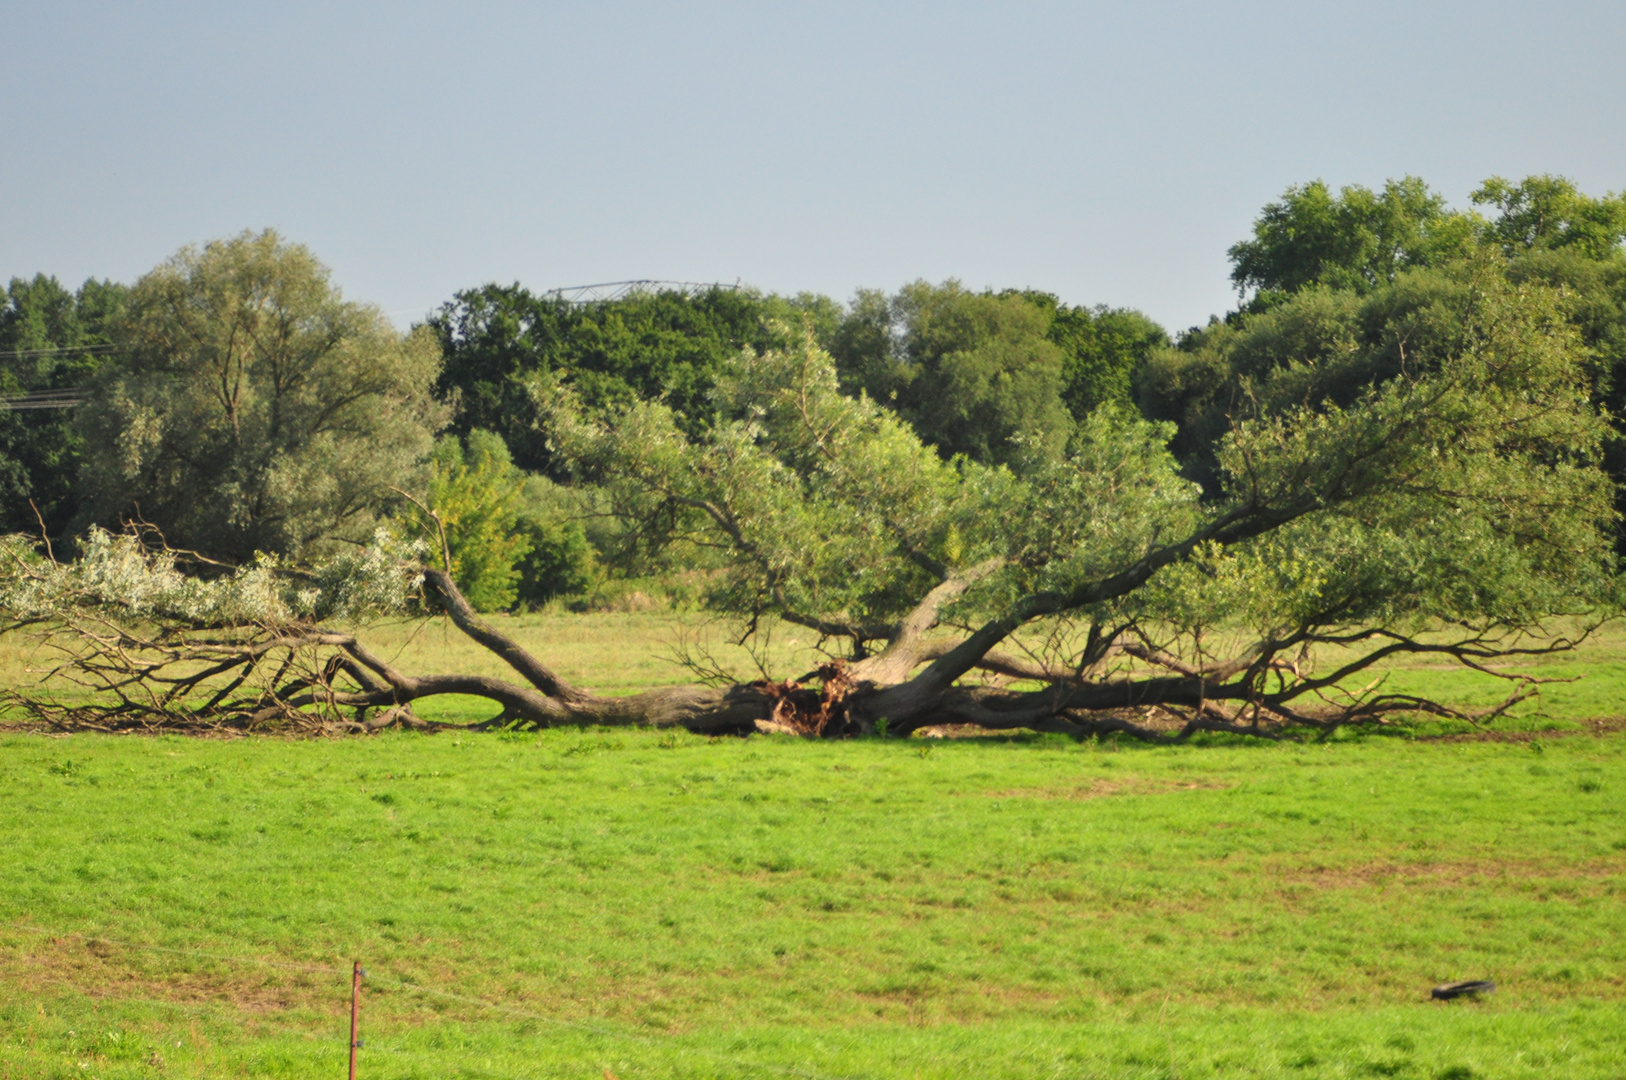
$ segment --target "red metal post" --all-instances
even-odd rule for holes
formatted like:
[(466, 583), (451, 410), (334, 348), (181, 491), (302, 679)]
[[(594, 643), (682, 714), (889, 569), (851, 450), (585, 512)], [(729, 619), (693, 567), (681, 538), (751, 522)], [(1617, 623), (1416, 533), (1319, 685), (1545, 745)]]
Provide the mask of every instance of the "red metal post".
[(353, 965), (352, 992), (352, 1002), (350, 1028), (349, 1051), (349, 1080), (356, 1080), (356, 1050), (358, 1046), (358, 1025), (360, 980), (362, 973), (358, 959)]

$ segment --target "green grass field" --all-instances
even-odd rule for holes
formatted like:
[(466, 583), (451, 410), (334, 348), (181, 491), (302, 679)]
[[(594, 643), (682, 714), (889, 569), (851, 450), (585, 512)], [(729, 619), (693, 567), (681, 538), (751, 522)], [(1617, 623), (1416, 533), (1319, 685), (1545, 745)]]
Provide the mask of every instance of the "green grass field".
[[(1588, 676), (1556, 687), (1511, 727), (1555, 730), (1524, 741), (1450, 741), (1371, 736), (1303, 746), (1212, 742), (1176, 747), (1021, 738), (824, 743), (573, 729), (521, 735), (398, 734), (326, 742), (0, 734), (0, 1077), (343, 1076), (351, 957), (366, 965), (361, 1077), (620, 1077), (1626, 1077), (1626, 735), (1588, 733), (1586, 721), (1618, 713), (1620, 639), (1606, 639), (1542, 669)], [(677, 678), (656, 644), (675, 620), (645, 613), (510, 621), (569, 677), (617, 691)], [(478, 668), (485, 660), (436, 628), (383, 628), (413, 670)], [(1407, 667), (1393, 679), (1470, 699), (1488, 689), (1435, 668)], [(1489, 976), (1501, 988), (1484, 1001), (1428, 1002), (1435, 982)], [(6, 653), (0, 670), (19, 678), (29, 659)]]

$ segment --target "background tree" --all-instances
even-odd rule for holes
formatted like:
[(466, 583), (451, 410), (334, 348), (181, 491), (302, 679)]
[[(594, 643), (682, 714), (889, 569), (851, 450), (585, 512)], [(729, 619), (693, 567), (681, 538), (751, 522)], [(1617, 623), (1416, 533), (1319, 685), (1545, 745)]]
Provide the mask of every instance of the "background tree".
[(834, 339), (831, 349), (845, 384), (898, 411), (924, 440), (946, 455), (964, 454), (976, 461), (1013, 463), (1060, 455), (1071, 431), (1072, 419), (1063, 400), (1065, 353), (1048, 335), (1055, 313), (1019, 294), (974, 293), (952, 279), (937, 287), (921, 280), (905, 286), (890, 298), (873, 291), (860, 291)]
[(417, 514), (411, 516), (412, 532), (432, 550), (440, 550), (447, 571), (475, 610), (489, 612), (509, 609), (518, 597), (519, 561), (531, 552), (531, 539), (517, 528), (525, 477), (514, 465), (501, 438), (476, 428), (465, 441), (450, 435), (437, 439), (431, 459), (427, 494)]
[(1145, 364), (1154, 351), (1170, 344), (1169, 336), (1161, 326), (1138, 310), (1101, 305), (1091, 308), (1064, 305), (1052, 294), (1029, 290), (1016, 293), (1052, 315), (1046, 336), (1062, 350), (1062, 399), (1075, 421), (1082, 421), (1101, 405), (1134, 406), (1133, 374)]
[(517, 467), (534, 472), (558, 471), (545, 440), (536, 428), (536, 411), (527, 381), (538, 375), (562, 378), (590, 407), (623, 404), (639, 398), (662, 397), (688, 422), (702, 423), (709, 414), (707, 398), (722, 365), (742, 348), (763, 349), (780, 340), (774, 321), (811, 319), (818, 333), (828, 333), (840, 315), (834, 301), (807, 293), (793, 298), (763, 295), (747, 289), (712, 288), (693, 295), (669, 290), (594, 303), (572, 303), (546, 295), (539, 296), (517, 285), (489, 285), (461, 292), (428, 319), (439, 340), (445, 358), (436, 393), (454, 406), (451, 429), (462, 436), (477, 428), (496, 432), (507, 442)]
[(136, 514), (162, 527), (173, 543), (237, 563), (263, 551), (308, 557), (322, 544), (365, 540), (393, 493), (422, 461), (444, 413), (431, 396), (440, 356), (427, 331), (403, 337), (374, 307), (344, 301), (311, 252), (268, 231), (184, 249), (134, 285), (119, 338), (128, 358), (104, 373), (78, 419), (85, 446), (82, 520), (110, 524)]
[(1406, 269), (1437, 266), (1466, 254), (1478, 226), (1473, 216), (1448, 210), (1444, 200), (1417, 177), (1387, 181), (1381, 193), (1358, 185), (1344, 186), (1336, 197), (1322, 180), (1288, 188), (1280, 201), (1266, 205), (1254, 225), (1254, 237), (1231, 247), (1232, 279), (1239, 290), (1256, 290), (1255, 307), (1268, 306), (1277, 294), (1293, 292), (1312, 284), (1362, 292), (1385, 285)]
[(1464, 313), (1470, 308), (1476, 270), (1465, 263), (1450, 270), (1413, 270), (1365, 294), (1315, 284), (1282, 297), (1275, 306), (1231, 323), (1217, 323), (1185, 338), (1180, 347), (1158, 350), (1139, 373), (1140, 407), (1147, 418), (1174, 422), (1178, 432), (1171, 444), (1189, 476), (1214, 493), (1222, 481), (1219, 459), (1222, 437), (1238, 417), (1257, 407), (1263, 395), (1280, 408), (1294, 395), (1313, 410), (1347, 407), (1363, 393), (1411, 368), (1424, 370), (1466, 347)]
[[(8, 289), (0, 290), (0, 392), (13, 397), (57, 391), (59, 400), (77, 400), (76, 390), (88, 384), (104, 366), (117, 362), (115, 337), (125, 301), (126, 287), (106, 281), (87, 280), (77, 292), (70, 292), (54, 278), (38, 274), (31, 280), (13, 279)], [(12, 408), (0, 412), (0, 530), (33, 530), (39, 527), (29, 500), (37, 506), (50, 536), (61, 538), (80, 508), (77, 481), (84, 448), (68, 408)]]
[(559, 597), (579, 596), (590, 591), (601, 577), (597, 551), (590, 542), (582, 518), (584, 512), (583, 501), (574, 493), (555, 485), (544, 476), (526, 476), (518, 526), (530, 544), (530, 551), (520, 560), (517, 599), (519, 606), (534, 610)]
[[(1280, 202), (1266, 206), (1254, 226), (1255, 238), (1231, 248), (1236, 284), (1260, 291), (1224, 322), (1184, 336), (1180, 354), (1160, 351), (1139, 375), (1139, 400), (1150, 416), (1176, 420), (1181, 426), (1176, 448), (1207, 482), (1212, 479), (1212, 455), (1205, 450), (1235, 397), (1246, 392), (1226, 356), (1236, 353), (1242, 366), (1325, 358), (1331, 348), (1348, 346), (1350, 330), (1334, 330), (1333, 307), (1353, 311), (1352, 298), (1336, 294), (1382, 291), (1404, 274), (1497, 253), (1513, 283), (1541, 283), (1561, 291), (1563, 308), (1591, 353), (1594, 398), (1616, 422), (1616, 436), (1605, 449), (1607, 467), (1620, 492), (1626, 493), (1626, 443), (1620, 421), (1626, 407), (1626, 196), (1588, 197), (1566, 178), (1542, 175), (1516, 183), (1494, 176), (1472, 194), (1472, 202), (1495, 212), (1490, 219), (1452, 211), (1416, 177), (1387, 183), (1382, 194), (1351, 186), (1335, 199), (1321, 182), (1289, 188)], [(1250, 328), (1248, 320), (1313, 287), (1329, 291), (1322, 299), (1296, 301), (1296, 312), (1270, 324)], [(1232, 330), (1241, 330), (1250, 347), (1232, 343)], [(1626, 494), (1617, 495), (1617, 509), (1626, 511)], [(1271, 360), (1257, 351), (1267, 341)], [(1626, 552), (1625, 528), (1617, 544)], [(1370, 339), (1373, 326), (1358, 332)]]
[(1533, 250), (1571, 250), (1591, 260), (1611, 260), (1619, 256), (1626, 233), (1626, 192), (1593, 199), (1580, 192), (1569, 179), (1550, 175), (1531, 176), (1516, 185), (1500, 177), (1489, 178), (1472, 196), (1473, 203), (1496, 207), (1497, 215), (1485, 230), (1486, 238), (1501, 245), (1509, 257)]

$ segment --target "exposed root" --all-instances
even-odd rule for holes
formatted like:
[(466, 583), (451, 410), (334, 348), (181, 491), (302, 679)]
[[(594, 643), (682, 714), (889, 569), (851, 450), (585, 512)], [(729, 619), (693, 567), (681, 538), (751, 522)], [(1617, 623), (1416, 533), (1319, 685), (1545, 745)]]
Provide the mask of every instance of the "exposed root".
[(814, 675), (823, 682), (819, 689), (804, 687), (796, 679), (773, 682), (765, 680), (753, 684), (773, 702), (768, 717), (756, 724), (759, 731), (819, 738), (851, 734), (844, 704), (856, 688), (847, 671), (847, 664), (838, 658), (820, 667)]

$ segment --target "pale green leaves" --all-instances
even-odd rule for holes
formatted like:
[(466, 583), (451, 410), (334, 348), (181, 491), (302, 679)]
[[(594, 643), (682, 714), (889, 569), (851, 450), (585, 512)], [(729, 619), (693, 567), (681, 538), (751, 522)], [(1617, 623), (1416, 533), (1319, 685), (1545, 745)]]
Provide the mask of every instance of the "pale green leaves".
[(50, 562), (34, 554), (35, 539), (17, 535), (0, 537), (0, 610), (9, 620), (49, 620), (99, 614), (123, 625), (148, 621), (191, 627), (279, 626), (303, 622), (345, 621), (400, 612), (419, 581), (415, 567), (425, 554), (421, 545), (400, 543), (380, 529), (367, 546), (342, 554), (310, 573), (293, 574), (278, 557), (264, 555), (228, 574), (208, 579), (180, 571), (174, 553), (151, 550), (133, 535), (116, 535), (94, 527), (81, 542), (80, 557), (69, 563)]

